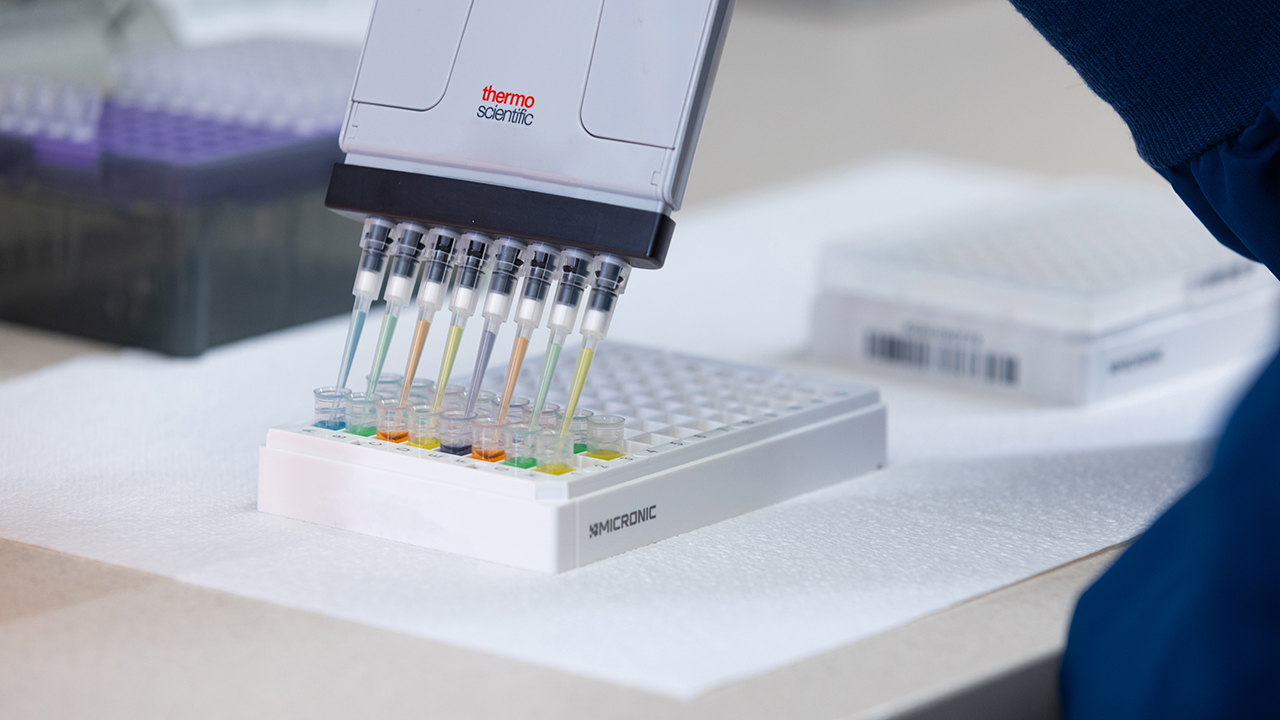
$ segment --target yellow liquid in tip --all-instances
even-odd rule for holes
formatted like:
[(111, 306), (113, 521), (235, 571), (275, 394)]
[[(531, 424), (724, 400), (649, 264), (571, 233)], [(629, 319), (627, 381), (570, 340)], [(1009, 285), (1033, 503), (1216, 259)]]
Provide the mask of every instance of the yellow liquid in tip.
[(547, 463), (536, 467), (536, 471), (549, 474), (558, 475), (562, 475), (577, 469), (567, 464), (559, 463)]
[(564, 410), (564, 419), (560, 431), (562, 437), (568, 436), (572, 420), (594, 355), (594, 351), (584, 347), (580, 352), (567, 404)]
[(627, 453), (603, 450), (583, 452), (584, 456), (607, 461), (622, 457)]
[(434, 449), (439, 447), (440, 444), (437, 438), (419, 438), (418, 440), (408, 442), (411, 446), (423, 449)]
[(450, 325), (446, 341), (446, 345), (438, 378), (433, 406), (433, 411), (439, 412), (444, 396), (444, 390), (447, 386), (456, 355), (459, 348), (464, 328), (458, 325)]

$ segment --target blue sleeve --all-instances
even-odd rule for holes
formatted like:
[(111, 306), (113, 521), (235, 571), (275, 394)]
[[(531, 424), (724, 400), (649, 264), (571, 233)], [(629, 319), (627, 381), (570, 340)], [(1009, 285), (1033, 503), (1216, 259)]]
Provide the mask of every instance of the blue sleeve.
[[(1069, 632), (1061, 678), (1064, 715), (1070, 719), (1152, 718), (1280, 718), (1280, 359), (1276, 359), (1255, 383), (1227, 423), (1208, 476), (1162, 515), (1079, 600)], [(1187, 2), (1183, 0), (1012, 0), (1013, 4), (1072, 63), (1092, 89), (1111, 104), (1131, 128), (1139, 154), (1162, 175), (1220, 242), (1280, 273), (1280, 3), (1233, 0)]]

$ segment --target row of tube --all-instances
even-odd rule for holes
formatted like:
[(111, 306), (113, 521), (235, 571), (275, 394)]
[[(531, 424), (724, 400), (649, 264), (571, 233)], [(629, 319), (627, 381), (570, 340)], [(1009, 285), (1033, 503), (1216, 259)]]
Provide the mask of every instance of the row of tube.
[[(499, 418), (499, 400), (493, 391), (481, 391), (473, 413), (464, 410), (468, 390), (456, 384), (439, 391), (430, 380), (414, 381), (408, 405), (399, 403), (400, 376), (383, 375), (378, 384), (378, 395), (370, 397), (343, 388), (325, 387), (315, 389), (315, 427), (396, 443), (405, 443), (414, 447), (511, 466), (518, 470), (557, 475), (578, 469), (578, 455), (597, 461), (610, 461), (627, 454), (623, 416), (598, 414), (581, 407), (572, 414), (567, 438), (560, 433), (566, 414), (556, 403), (546, 403), (538, 417), (533, 416), (531, 400), (515, 397), (506, 406), (505, 420)], [(444, 397), (441, 411), (432, 410), (435, 395)]]
[[(529, 407), (532, 417), (540, 417), (561, 350), (574, 328), (585, 296), (586, 308), (581, 321), (582, 347), (560, 435), (567, 438), (579, 395), (597, 345), (606, 337), (618, 297), (625, 291), (632, 267), (624, 259), (610, 254), (594, 255), (573, 247), (559, 248), (543, 242), (528, 243), (509, 237), (494, 238), (478, 232), (458, 233), (445, 227), (429, 227), (413, 222), (396, 223), (372, 215), (365, 220), (361, 240), (361, 258), (353, 288), (355, 303), (335, 387), (345, 388), (366, 316), (382, 290), (386, 308), (364, 397), (374, 399), (398, 317), (416, 298), (418, 312), (397, 406), (408, 407), (426, 338), (435, 315), (447, 306), (452, 316), (435, 388), (447, 388), (466, 323), (479, 307), (484, 326), (464, 413), (472, 416), (500, 325), (513, 317), (518, 326), (496, 419), (503, 423), (532, 334), (541, 325), (549, 298), (552, 303), (546, 325), (551, 331), (538, 390)], [(445, 393), (435, 392), (432, 411), (439, 414)]]

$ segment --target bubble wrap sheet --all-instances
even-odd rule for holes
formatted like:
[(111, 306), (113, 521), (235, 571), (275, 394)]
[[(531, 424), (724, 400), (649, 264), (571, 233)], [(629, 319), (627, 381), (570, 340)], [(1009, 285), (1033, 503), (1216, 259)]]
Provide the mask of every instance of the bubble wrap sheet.
[[(311, 388), (331, 380), (346, 321), (332, 320), (211, 351), (198, 360), (168, 359), (135, 352), (74, 360), (0, 384), (0, 434), (0, 537), (170, 576), (180, 580), (672, 696), (685, 697), (855, 641), (1130, 538), (1201, 473), (1205, 443), (1216, 430), (1222, 409), (1252, 370), (1246, 363), (1135, 398), (1081, 411), (1011, 405), (877, 381), (890, 407), (890, 465), (886, 470), (558, 576), (541, 575), (254, 512), (257, 456), (268, 427), (308, 416)], [(882, 165), (836, 178), (848, 201), (822, 223), (888, 222), (918, 211), (924, 196), (931, 211), (1017, 192), (1018, 182), (915, 162)], [(666, 336), (650, 332), (646, 290), (625, 296), (613, 334), (619, 339), (743, 361), (776, 360), (797, 347), (787, 322), (797, 299), (745, 298), (743, 307), (775, 332), (759, 344), (718, 332), (693, 312), (702, 336), (676, 322)], [(801, 187), (769, 204), (758, 199), (686, 216), (679, 244), (698, 262), (702, 247), (745, 240), (729, 219), (822, 209), (820, 193)], [(780, 282), (800, 276), (825, 234), (815, 231), (812, 246), (800, 242)], [(444, 333), (434, 333), (423, 358), (438, 358)], [(673, 251), (673, 282), (693, 272)], [(409, 338), (398, 337), (392, 357), (404, 358)], [(370, 342), (364, 342), (356, 367), (368, 367)], [(456, 367), (468, 368), (472, 359), (464, 348)], [(662, 273), (635, 278), (637, 289)]]

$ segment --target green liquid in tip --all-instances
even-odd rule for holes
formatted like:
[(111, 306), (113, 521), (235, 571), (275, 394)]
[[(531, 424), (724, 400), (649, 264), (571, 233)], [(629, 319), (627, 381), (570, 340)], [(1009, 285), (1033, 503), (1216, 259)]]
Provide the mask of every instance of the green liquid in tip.
[(366, 391), (366, 397), (374, 397), (390, 343), (392, 339), (398, 316), (387, 313), (384, 317)]
[(535, 401), (531, 409), (531, 417), (536, 418), (540, 417), (547, 397), (562, 348), (560, 344), (550, 343), (544, 361), (543, 371)]

